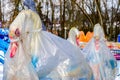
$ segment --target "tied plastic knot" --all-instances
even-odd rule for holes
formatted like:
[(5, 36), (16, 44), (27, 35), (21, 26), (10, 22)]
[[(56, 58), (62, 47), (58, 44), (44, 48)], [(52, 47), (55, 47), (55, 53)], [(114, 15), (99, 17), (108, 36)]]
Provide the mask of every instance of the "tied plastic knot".
[(14, 36), (12, 31), (10, 34), (13, 35), (8, 37), (10, 37), (10, 41), (14, 43), (14, 42), (18, 42), (18, 41), (22, 40), (22, 39), (21, 35), (25, 35), (26, 34), (39, 32), (42, 30), (40, 29), (29, 31), (26, 32), (21, 34), (18, 29), (16, 29), (15, 34), (16, 38), (13, 39), (13, 36)]
[[(10, 57), (13, 58), (15, 56), (17, 49), (19, 45), (18, 46), (18, 41), (22, 41), (21, 33), (20, 32), (18, 28), (15, 30), (15, 33), (14, 31), (10, 33), (13, 33), (10, 35), (11, 43)], [(29, 32), (24, 33), (26, 34), (23, 33), (23, 35), (30, 33), (40, 32), (42, 30), (40, 29), (36, 30), (33, 30)], [(15, 40), (14, 38), (15, 36)]]

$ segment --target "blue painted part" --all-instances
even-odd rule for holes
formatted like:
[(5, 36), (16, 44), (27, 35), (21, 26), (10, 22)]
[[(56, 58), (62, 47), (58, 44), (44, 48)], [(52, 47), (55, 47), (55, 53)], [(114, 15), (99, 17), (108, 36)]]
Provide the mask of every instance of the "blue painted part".
[(35, 69), (37, 67), (38, 57), (37, 56), (33, 56), (32, 59), (32, 61), (31, 61)]
[(0, 63), (4, 64), (4, 61), (1, 57), (0, 59)]
[(118, 42), (120, 42), (120, 33), (118, 36)]
[(111, 68), (113, 69), (117, 67), (117, 62), (116, 64), (114, 60), (110, 60)]
[(52, 80), (52, 78), (40, 78), (40, 80)]
[(78, 80), (87, 80), (87, 78), (81, 78)]
[(4, 52), (7, 51), (9, 45), (10, 44), (6, 42), (1, 39), (0, 40), (0, 50), (1, 48)]

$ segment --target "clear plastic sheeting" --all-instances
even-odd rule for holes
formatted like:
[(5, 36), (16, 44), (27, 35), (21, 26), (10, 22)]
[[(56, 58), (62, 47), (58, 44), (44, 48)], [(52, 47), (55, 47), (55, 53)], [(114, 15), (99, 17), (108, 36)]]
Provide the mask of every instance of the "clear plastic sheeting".
[(105, 38), (104, 32), (102, 27), (101, 27), (99, 23), (95, 25), (94, 28), (94, 36), (93, 34), (94, 37)]
[(30, 62), (30, 59), (29, 58), (24, 51), (23, 47), (20, 43), (19, 46), (19, 47), (16, 53), (17, 53), (15, 57), (14, 55), (14, 58), (10, 58), (9, 53), (10, 53), (8, 50), (8, 53), (6, 55), (4, 69), (4, 74), (3, 72), (4, 76), (3, 74), (3, 80), (39, 80), (37, 76), (37, 74), (35, 74), (33, 67)]
[[(69, 35), (67, 40), (73, 44), (73, 45), (78, 46), (79, 46), (79, 40), (78, 42), (79, 37), (79, 33), (80, 33), (78, 29), (74, 27), (72, 27), (69, 32)], [(77, 40), (77, 38), (78, 38), (78, 39)]]
[(115, 79), (116, 80), (120, 80), (120, 61), (118, 59), (117, 64), (118, 71)]
[[(101, 27), (101, 26), (97, 24), (96, 26), (95, 24), (94, 32), (94, 36), (86, 46), (83, 50), (84, 55), (87, 60), (87, 61), (91, 67), (92, 68), (95, 79), (96, 80), (115, 80), (116, 73), (117, 69), (117, 63), (114, 57), (110, 51), (110, 50), (107, 46), (105, 42), (104, 38), (103, 34), (104, 35), (103, 31), (100, 31), (103, 29), (99, 27)], [(97, 34), (98, 29), (99, 31)]]
[[(94, 80), (93, 74), (91, 69), (90, 66), (89, 66), (81, 53), (80, 49), (74, 46), (69, 42), (68, 41), (58, 37), (48, 32), (44, 31), (41, 30), (42, 24), (41, 26), (41, 21), (38, 15), (32, 11), (30, 10), (26, 10), (21, 12), (20, 12), (17, 17), (13, 22), (10, 27), (10, 35), (12, 44), (11, 45), (6, 55), (4, 68), (4, 80), (38, 80), (38, 76), (39, 78), (39, 80)], [(13, 49), (13, 51), (11, 54), (11, 49)], [(14, 46), (12, 45), (13, 43), (14, 45)], [(12, 57), (11, 55), (12, 53)]]
[(83, 55), (81, 54), (80, 49), (74, 46), (67, 41), (62, 39), (47, 32), (42, 31), (41, 33), (40, 31), (40, 37), (39, 35), (40, 41), (40, 42), (38, 40), (37, 44), (39, 42), (39, 45), (41, 45), (38, 50), (40, 51), (41, 55), (39, 57), (38, 64), (36, 64), (37, 66), (36, 71), (37, 71), (40, 78), (40, 79), (44, 79), (43, 80), (47, 78), (53, 80), (77, 80), (81, 79), (82, 80), (81, 78), (83, 78), (87, 80), (93, 80), (93, 78), (91, 70), (88, 65), (84, 59)]
[[(26, 29), (21, 28), (26, 26), (30, 27), (32, 27), (28, 25), (34, 25), (32, 24), (33, 22), (30, 23), (29, 21), (29, 23), (27, 22), (29, 18), (27, 17), (29, 16), (34, 17), (34, 16), (31, 15), (34, 15), (35, 13), (32, 14), (28, 13), (33, 11), (29, 10), (27, 11), (29, 12), (22, 10), (24, 11), (20, 12), (16, 18), (10, 26), (10, 32), (9, 34), (11, 41), (9, 48), (5, 56), (4, 72), (3, 80), (39, 80), (39, 79), (36, 72), (35, 71), (32, 65), (30, 55), (29, 56), (30, 50), (30, 46), (29, 44), (31, 43), (27, 43), (26, 40), (28, 41), (28, 38), (26, 37), (25, 39), (25, 36), (27, 36), (26, 34), (23, 34)], [(22, 36), (22, 38), (24, 37), (24, 41), (20, 40)], [(38, 15), (36, 16), (36, 14), (35, 17), (39, 17)], [(37, 22), (36, 20), (34, 23)]]

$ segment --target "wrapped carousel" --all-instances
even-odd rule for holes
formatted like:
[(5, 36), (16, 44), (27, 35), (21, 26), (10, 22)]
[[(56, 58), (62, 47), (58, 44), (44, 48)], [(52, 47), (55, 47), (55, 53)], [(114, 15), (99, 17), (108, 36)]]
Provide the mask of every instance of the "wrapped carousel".
[(95, 79), (96, 80), (115, 80), (115, 78), (117, 71), (117, 62), (113, 55), (108, 47), (107, 47), (105, 38), (103, 30), (101, 26), (99, 25), (101, 24), (96, 24), (94, 27), (94, 33), (93, 37), (90, 41), (85, 47), (83, 50), (83, 54), (85, 57), (87, 61), (91, 67), (92, 68)]
[(22, 10), (15, 19), (10, 26), (9, 32), (9, 36), (11, 41), (10, 46), (5, 57), (4, 73), (4, 77), (3, 80), (94, 80), (93, 74), (91, 69), (89, 65), (88, 65), (79, 48), (74, 46), (66, 40), (63, 39), (55, 35), (43, 30), (42, 29), (41, 19), (37, 13), (31, 10), (29, 10), (32, 9), (34, 10), (36, 9), (31, 8), (31, 3), (32, 5), (34, 4), (30, 1), (32, 0), (29, 0), (24, 3), (27, 4), (27, 5), (29, 9), (25, 10)]

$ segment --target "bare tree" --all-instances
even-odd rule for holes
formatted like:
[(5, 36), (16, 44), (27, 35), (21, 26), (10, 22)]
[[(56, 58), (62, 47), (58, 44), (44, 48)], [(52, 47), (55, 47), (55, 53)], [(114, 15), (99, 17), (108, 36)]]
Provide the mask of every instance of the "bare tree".
[(51, 20), (52, 18), (52, 24), (51, 31), (52, 31), (54, 20), (54, 11), (55, 7), (53, 2), (54, 1), (50, 0), (51, 10), (52, 8), (52, 13), (50, 14), (52, 14), (51, 18), (52, 16)]
[[(56, 23), (56, 19), (55, 15), (56, 13), (56, 9), (59, 9), (59, 19), (58, 19), (61, 26), (62, 32), (60, 33), (64, 33), (64, 27), (67, 27), (69, 29), (72, 27), (77, 27), (81, 29), (82, 27), (82, 29), (86, 28), (87, 25), (89, 28), (93, 28), (96, 23), (100, 23), (102, 25), (106, 36), (110, 36), (110, 38), (113, 34), (114, 30), (118, 30), (117, 28), (120, 26), (120, 0), (63, 0), (59, 0), (59, 6), (58, 4), (56, 8), (56, 3), (52, 0), (45, 0), (47, 1), (41, 0), (33, 0), (35, 1), (37, 5), (36, 8), (38, 13), (42, 19), (46, 19), (47, 22), (45, 24), (47, 25), (51, 21), (52, 24), (51, 24), (53, 28), (54, 23), (55, 25)], [(12, 13), (11, 14), (11, 22), (14, 19), (19, 12), (19, 5), (21, 5), (21, 0), (12, 0), (8, 3), (6, 4), (12, 3), (14, 7), (12, 9), (8, 14)], [(47, 12), (44, 14), (42, 10), (43, 10), (42, 7), (43, 3), (46, 3), (43, 5), (47, 6)], [(51, 9), (49, 12), (48, 8)], [(0, 13), (2, 16), (1, 12), (0, 10)], [(1, 21), (1, 17), (0, 15), (0, 19)], [(114, 35), (116, 36), (118, 33)], [(108, 6), (113, 5), (110, 7)], [(52, 32), (52, 28), (51, 27), (51, 29)], [(62, 36), (64, 35), (62, 34), (61, 34)], [(108, 2), (109, 1), (109, 5)], [(116, 32), (118, 31), (115, 31)]]
[(19, 5), (21, 1), (22, 0), (11, 0), (11, 4), (12, 2), (14, 6), (14, 9), (11, 11), (13, 11), (13, 15), (12, 15), (10, 20), (13, 21), (18, 14), (19, 12)]
[[(84, 8), (83, 6), (81, 7), (81, 6), (79, 6), (79, 4), (76, 2), (76, 0), (71, 1), (76, 4), (78, 8), (80, 9), (80, 11), (82, 11), (85, 16), (89, 21), (91, 24), (92, 27), (94, 25), (93, 22), (91, 18), (87, 12)], [(81, 3), (83, 3), (83, 0), (82, 1)], [(84, 5), (84, 4), (83, 5)]]

